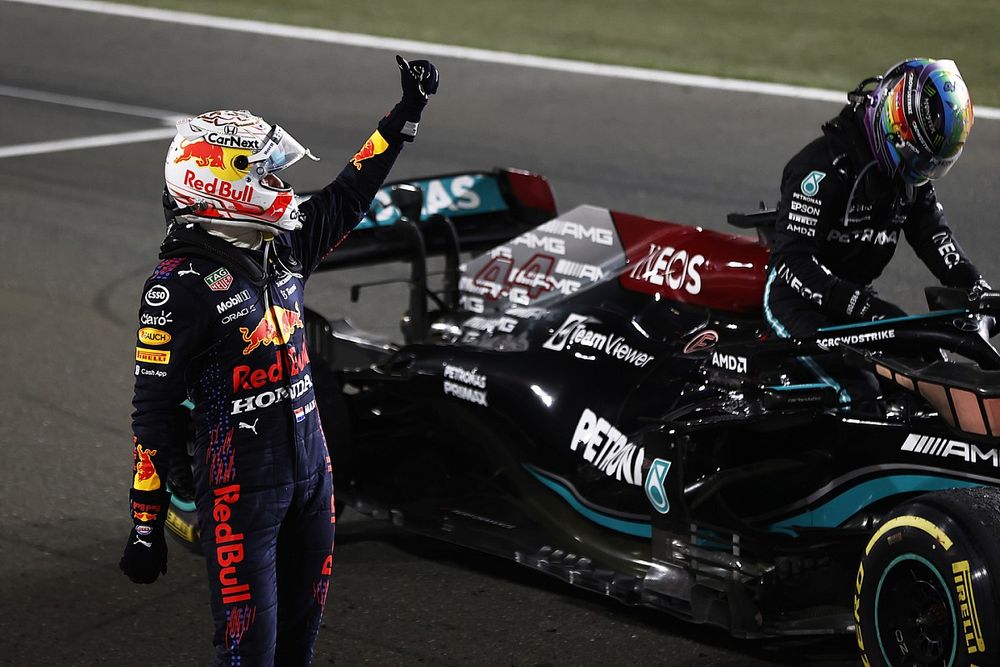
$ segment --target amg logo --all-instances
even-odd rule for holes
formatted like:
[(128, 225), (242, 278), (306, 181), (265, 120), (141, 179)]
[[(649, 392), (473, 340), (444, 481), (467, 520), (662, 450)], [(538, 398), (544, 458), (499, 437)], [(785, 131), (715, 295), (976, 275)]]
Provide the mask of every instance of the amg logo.
[(604, 270), (599, 266), (591, 265), (565, 259), (559, 259), (555, 269), (557, 273), (568, 276), (585, 279), (589, 281), (596, 281), (601, 280), (604, 276)]
[(816, 342), (817, 346), (825, 350), (844, 344), (850, 345), (855, 344), (877, 342), (895, 338), (895, 330), (883, 330), (873, 332), (817, 339)]
[(532, 232), (528, 232), (509, 241), (511, 245), (522, 245), (530, 249), (541, 249), (550, 254), (561, 255), (565, 255), (565, 241), (561, 238), (550, 236), (539, 235)]
[(556, 219), (537, 227), (541, 231), (556, 234), (560, 236), (570, 236), (578, 240), (586, 240), (599, 245), (610, 246), (614, 244), (614, 235), (610, 229), (588, 226), (572, 221)]
[(995, 448), (981, 449), (977, 445), (949, 439), (910, 434), (902, 444), (901, 451), (905, 451), (932, 456), (947, 457), (956, 457), (972, 464), (986, 462), (994, 468), (1000, 468), (1000, 452)]

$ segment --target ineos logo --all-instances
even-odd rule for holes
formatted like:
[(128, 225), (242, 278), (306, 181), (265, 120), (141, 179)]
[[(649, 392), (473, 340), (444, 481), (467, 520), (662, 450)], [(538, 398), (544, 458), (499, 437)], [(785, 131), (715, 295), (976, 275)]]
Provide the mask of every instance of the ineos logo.
[(159, 285), (155, 285), (146, 292), (144, 299), (149, 306), (158, 307), (163, 305), (168, 302), (170, 295), (169, 291), (165, 286)]

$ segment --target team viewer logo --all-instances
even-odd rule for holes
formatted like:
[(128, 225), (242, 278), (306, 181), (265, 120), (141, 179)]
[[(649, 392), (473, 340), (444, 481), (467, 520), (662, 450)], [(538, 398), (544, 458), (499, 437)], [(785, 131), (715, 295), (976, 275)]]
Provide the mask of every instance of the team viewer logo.
[(210, 289), (214, 291), (225, 291), (229, 289), (233, 282), (233, 277), (225, 267), (220, 268), (203, 279)]

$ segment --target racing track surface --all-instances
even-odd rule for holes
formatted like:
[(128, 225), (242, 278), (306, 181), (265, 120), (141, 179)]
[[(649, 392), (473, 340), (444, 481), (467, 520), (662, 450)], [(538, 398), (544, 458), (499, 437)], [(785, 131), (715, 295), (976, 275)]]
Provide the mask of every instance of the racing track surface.
[[(127, 531), (126, 496), (131, 458), (129, 424), (134, 320), (140, 288), (153, 263), (162, 232), (159, 198), (166, 140), (0, 159), (0, 404), (0, 664), (206, 664), (211, 654), (208, 607), (202, 560), (171, 545), (170, 573), (151, 588), (132, 586), (115, 565)], [(421, 136), (396, 165), (395, 178), (510, 164), (547, 174), (563, 211), (583, 202), (722, 229), (725, 213), (775, 201), (783, 161), (837, 111), (834, 105), (438, 59), (444, 83), (422, 122)], [(335, 584), (317, 651), (317, 664), (549, 665), (642, 663), (683, 665), (852, 664), (850, 639), (806, 646), (744, 643), (653, 614), (634, 612), (502, 562), (396, 534), (356, 515), (342, 518), (338, 533)], [(299, 190), (321, 186), (336, 173), (399, 94), (392, 52), (239, 34), (0, 2), (0, 85), (182, 113), (245, 106), (286, 127), (325, 161), (289, 174)], [(1000, 122), (979, 120), (964, 158), (939, 189), (959, 236), (988, 276), (998, 282), (995, 159), (1000, 148)], [(0, 147), (164, 127), (157, 119), (31, 100), (0, 95)], [(904, 247), (880, 287), (884, 295), (916, 310), (931, 276)], [(382, 288), (353, 311), (362, 325), (393, 331), (404, 301), (402, 293)], [(312, 283), (309, 302), (327, 311), (346, 308), (335, 287), (382, 275), (370, 270), (346, 276), (321, 275)]]

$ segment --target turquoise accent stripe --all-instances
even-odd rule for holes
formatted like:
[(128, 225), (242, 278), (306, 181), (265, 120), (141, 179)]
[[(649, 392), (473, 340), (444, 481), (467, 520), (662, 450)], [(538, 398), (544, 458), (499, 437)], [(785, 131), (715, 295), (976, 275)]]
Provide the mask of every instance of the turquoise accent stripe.
[[(834, 379), (824, 372), (820, 366), (811, 357), (803, 356), (797, 359), (808, 367), (823, 383), (834, 388), (838, 394), (838, 399), (841, 404), (851, 404), (851, 395), (838, 384)], [(767, 321), (779, 336), (783, 338), (793, 338), (787, 330), (772, 313), (769, 306), (769, 299), (771, 286), (776, 276), (776, 272), (773, 268), (769, 274), (765, 287), (764, 296), (764, 310)]]
[(816, 331), (822, 332), (861, 328), (894, 323), (912, 321), (937, 317), (951, 316), (963, 314), (968, 314), (968, 310), (946, 310), (927, 313), (870, 321), (831, 326), (820, 328)]
[(181, 405), (189, 410), (193, 411), (193, 410), (195, 406), (194, 406), (193, 402), (188, 399), (184, 399), (186, 400), (182, 401)]
[[(172, 495), (171, 498), (170, 503), (182, 511), (191, 512), (195, 511), (196, 507), (195, 503), (192, 501), (183, 501), (178, 499)], [(171, 493), (171, 489), (169, 483), (166, 486), (167, 491)]]
[(809, 383), (805, 384), (781, 385), (768, 386), (768, 389), (779, 391), (787, 391), (806, 390), (827, 388), (831, 385), (824, 383)]
[(848, 490), (820, 506), (774, 524), (769, 527), (769, 531), (797, 535), (794, 527), (830, 528), (837, 527), (856, 513), (875, 502), (891, 496), (903, 493), (939, 491), (954, 488), (967, 488), (984, 486), (984, 484), (954, 478), (923, 475), (890, 475), (864, 482)]
[[(452, 218), (508, 210), (508, 206), (502, 194), (496, 177), (491, 174), (464, 174), (460, 175), (409, 181), (424, 193), (424, 206), (421, 212), (421, 220), (426, 220), (433, 214), (442, 213)], [(390, 200), (389, 193), (392, 186), (386, 186), (380, 189), (370, 208), (375, 220), (366, 217), (354, 228), (357, 230), (394, 225), (400, 218), (400, 212), (393, 205), (384, 203)]]
[(769, 306), (769, 301), (771, 286), (776, 276), (776, 272), (773, 268), (769, 273), (764, 292), (764, 308), (765, 316), (768, 322), (780, 337), (785, 338), (790, 338), (791, 336), (782, 324), (777, 319), (773, 314)]
[[(907, 553), (896, 557), (882, 572), (878, 582), (875, 598), (875, 629), (880, 649), (886, 664), (892, 664), (883, 645), (882, 633), (878, 630), (882, 627), (879, 621), (880, 611), (880, 598), (882, 587), (886, 577), (891, 570), (903, 560), (914, 560), (921, 563), (933, 573), (941, 586), (941, 590), (946, 592), (950, 590), (938, 568), (922, 557), (913, 553)], [(954, 664), (954, 660), (960, 633), (954, 604), (950, 595), (945, 595), (948, 601), (952, 623), (952, 644), (951, 653), (946, 665), (950, 667)], [(894, 636), (891, 641), (897, 641)]]
[(603, 514), (585, 506), (578, 500), (570, 490), (561, 484), (542, 475), (529, 466), (523, 465), (526, 470), (539, 481), (565, 500), (574, 510), (593, 522), (610, 529), (623, 533), (639, 537), (652, 538), (652, 529), (650, 524), (625, 520)]

